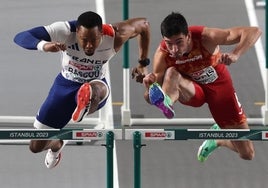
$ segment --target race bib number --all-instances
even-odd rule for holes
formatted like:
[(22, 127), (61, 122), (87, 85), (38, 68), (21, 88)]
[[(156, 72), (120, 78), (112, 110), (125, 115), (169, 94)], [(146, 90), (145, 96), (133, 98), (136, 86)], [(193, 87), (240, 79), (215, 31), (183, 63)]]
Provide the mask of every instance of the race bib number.
[(201, 70), (195, 72), (191, 74), (190, 75), (192, 79), (198, 83), (205, 84), (211, 83), (215, 81), (218, 77), (218, 75), (215, 69), (211, 66), (210, 66), (208, 67), (207, 67)]

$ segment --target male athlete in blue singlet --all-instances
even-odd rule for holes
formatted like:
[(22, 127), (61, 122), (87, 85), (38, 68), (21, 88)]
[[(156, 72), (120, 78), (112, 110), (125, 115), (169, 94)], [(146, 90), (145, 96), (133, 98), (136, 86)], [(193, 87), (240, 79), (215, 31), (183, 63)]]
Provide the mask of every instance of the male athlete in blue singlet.
[[(15, 43), (24, 48), (31, 50), (37, 50), (47, 52), (61, 52), (61, 57), (62, 69), (56, 78), (45, 101), (39, 110), (34, 123), (34, 127), (38, 129), (52, 128), (59, 129), (64, 128), (71, 119), (75, 122), (81, 121), (84, 115), (93, 113), (104, 106), (109, 95), (110, 89), (105, 78), (106, 72), (105, 65), (120, 49), (125, 42), (132, 38), (137, 37), (139, 48), (139, 64), (132, 70), (132, 74), (136, 81), (142, 83), (143, 76), (148, 72), (146, 67), (150, 62), (148, 58), (150, 35), (149, 24), (145, 18), (135, 18), (113, 24), (103, 24), (100, 16), (93, 12), (89, 11), (82, 14), (74, 21), (56, 22), (46, 26), (36, 27), (29, 30), (18, 33), (14, 39)], [(30, 150), (35, 153), (48, 150), (45, 160), (46, 168), (53, 168), (59, 163), (62, 149), (67, 141), (55, 140), (57, 141), (45, 140), (32, 140), (30, 143)]]

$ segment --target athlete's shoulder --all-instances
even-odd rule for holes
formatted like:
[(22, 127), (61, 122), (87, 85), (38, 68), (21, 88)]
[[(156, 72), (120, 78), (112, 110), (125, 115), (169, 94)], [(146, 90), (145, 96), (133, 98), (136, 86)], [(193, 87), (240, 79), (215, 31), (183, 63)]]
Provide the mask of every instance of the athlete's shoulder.
[(198, 25), (192, 25), (194, 26), (189, 26), (188, 28), (192, 35), (192, 37), (201, 37), (202, 34), (205, 27), (206, 26)]
[(77, 22), (77, 20), (72, 20), (74, 21), (70, 21), (66, 22), (70, 25), (70, 31), (72, 32), (76, 32)]
[(158, 49), (163, 52), (167, 52), (168, 54), (168, 50), (165, 42), (164, 39), (162, 39), (159, 45)]
[(76, 30), (76, 21), (57, 21), (49, 25), (44, 26), (48, 32), (53, 32), (57, 31), (59, 32), (63, 32), (65, 31), (66, 33), (75, 32)]
[(103, 24), (102, 28), (103, 30), (103, 35), (110, 36), (110, 37), (114, 37), (115, 35), (115, 31), (112, 25), (110, 24)]

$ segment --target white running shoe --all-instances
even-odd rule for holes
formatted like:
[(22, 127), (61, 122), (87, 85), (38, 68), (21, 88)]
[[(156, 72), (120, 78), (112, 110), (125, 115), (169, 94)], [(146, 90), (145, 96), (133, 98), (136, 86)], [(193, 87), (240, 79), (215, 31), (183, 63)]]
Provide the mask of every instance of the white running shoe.
[(58, 165), (61, 159), (61, 152), (54, 152), (50, 149), (49, 148), (45, 158), (45, 164), (48, 169), (51, 169)]
[(59, 164), (60, 161), (62, 156), (61, 152), (64, 147), (68, 142), (68, 140), (63, 140), (63, 143), (60, 149), (56, 152), (54, 152), (50, 149), (49, 148), (45, 158), (45, 164), (48, 169), (51, 169), (55, 167)]

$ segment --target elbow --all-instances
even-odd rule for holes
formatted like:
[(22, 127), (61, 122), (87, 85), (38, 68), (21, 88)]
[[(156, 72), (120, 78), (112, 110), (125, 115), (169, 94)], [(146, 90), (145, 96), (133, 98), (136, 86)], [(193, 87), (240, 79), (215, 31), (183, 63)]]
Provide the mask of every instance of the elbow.
[(16, 34), (13, 40), (13, 42), (19, 45), (21, 41), (21, 37), (19, 32), (17, 35)]
[(24, 49), (35, 50), (37, 49), (37, 45), (40, 40), (32, 36), (29, 32), (25, 31), (23, 32), (21, 32), (15, 35), (14, 40), (13, 38), (14, 43), (15, 43), (21, 47), (26, 48)]
[(150, 31), (150, 26), (149, 22), (147, 18), (139, 18), (139, 24), (143, 31), (148, 32)]
[(149, 33), (150, 31), (150, 25), (149, 21), (145, 18), (144, 19), (144, 26)]
[(259, 36), (261, 36), (263, 32), (262, 31), (259, 27), (258, 32)]
[(15, 43), (20, 46), (25, 48), (26, 46), (25, 42), (26, 44), (26, 37), (27, 39), (25, 32), (21, 32), (17, 34), (16, 34), (13, 40), (14, 42)]
[(254, 31), (253, 31), (257, 37), (258, 39), (262, 34), (263, 32), (262, 31), (259, 27), (254, 27)]

